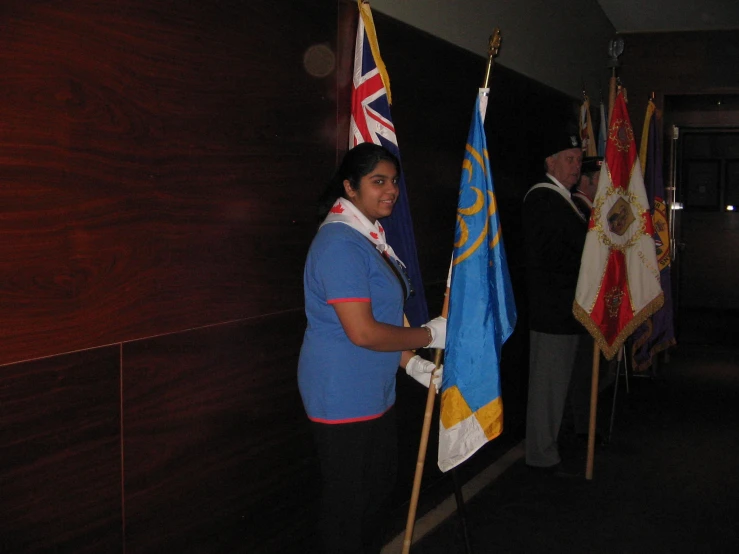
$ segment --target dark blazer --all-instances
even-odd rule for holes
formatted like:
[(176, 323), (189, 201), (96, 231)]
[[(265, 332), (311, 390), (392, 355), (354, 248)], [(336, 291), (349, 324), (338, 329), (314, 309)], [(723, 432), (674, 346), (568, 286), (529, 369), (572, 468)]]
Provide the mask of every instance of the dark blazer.
[(573, 317), (572, 310), (587, 227), (587, 223), (578, 215), (568, 201), (559, 192), (546, 188), (539, 188), (529, 192), (523, 203), (523, 221), (525, 260), (529, 302), (529, 328), (534, 331), (552, 334), (577, 334), (586, 333), (585, 328)]

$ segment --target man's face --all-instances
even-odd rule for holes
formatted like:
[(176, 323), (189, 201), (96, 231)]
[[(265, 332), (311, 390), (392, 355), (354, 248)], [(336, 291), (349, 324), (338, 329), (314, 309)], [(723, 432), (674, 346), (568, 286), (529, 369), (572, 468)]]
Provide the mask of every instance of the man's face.
[(593, 201), (596, 193), (600, 175), (600, 171), (598, 171), (593, 174), (589, 175), (581, 174), (580, 181), (578, 186), (578, 190), (586, 196), (592, 201)]
[(573, 148), (561, 151), (554, 155), (547, 157), (546, 161), (549, 174), (556, 178), (559, 182), (569, 190), (573, 188), (579, 181), (582, 158), (582, 150), (579, 148)]

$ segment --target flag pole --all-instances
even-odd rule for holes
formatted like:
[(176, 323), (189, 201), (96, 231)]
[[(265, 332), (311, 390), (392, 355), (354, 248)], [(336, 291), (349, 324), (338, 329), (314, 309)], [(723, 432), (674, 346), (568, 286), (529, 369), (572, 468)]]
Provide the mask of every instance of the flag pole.
[(615, 103), (617, 92), (617, 80), (616, 69), (620, 64), (618, 58), (623, 52), (624, 48), (624, 40), (621, 36), (609, 42), (608, 52), (610, 57), (607, 66), (611, 68), (611, 76), (609, 82), (609, 94), (608, 121), (611, 122), (613, 108)]
[(593, 476), (595, 440), (596, 420), (598, 393), (599, 366), (600, 364), (600, 348), (594, 339), (594, 344), (592, 368), (592, 382), (591, 387), (590, 410), (588, 441), (586, 469), (586, 480), (592, 480)]
[[(598, 384), (600, 360), (600, 348), (594, 337), (593, 342), (593, 354), (591, 387), (590, 410), (587, 457), (586, 464), (586, 480), (592, 480), (593, 476), (594, 460), (594, 455), (598, 393)], [(609, 42), (609, 53), (610, 57), (608, 65), (612, 70), (609, 85), (609, 115), (608, 117), (609, 127), (612, 120), (612, 114), (615, 103), (617, 91), (617, 82), (616, 69), (619, 65), (618, 57), (623, 53), (624, 45), (624, 41), (621, 36)]]
[(610, 122), (612, 115), (613, 107), (615, 103), (617, 84), (616, 69), (612, 67), (612, 72), (611, 76), (609, 80), (609, 102), (608, 121)]
[(499, 28), (494, 28), (493, 33), (489, 38), (488, 55), (488, 62), (485, 76), (482, 88), (489, 88), (489, 81), (492, 69), (494, 65), (494, 59), (498, 54), (501, 43), (501, 37)]
[[(427, 398), (416, 466), (403, 544), (402, 554), (409, 554), (412, 540), (421, 483), (431, 425), (431, 420), (436, 393), (435, 386), (430, 382)], [(498, 54), (501, 42), (501, 36), (499, 28), (494, 28), (493, 33), (489, 38), (487, 67), (482, 88), (487, 89), (495, 58)], [(449, 308), (450, 294), (451, 270), (450, 266), (448, 283), (445, 292), (441, 316), (447, 319)], [(437, 368), (441, 364), (443, 349), (436, 349), (434, 363)]]
[[(427, 448), (436, 393), (436, 389), (433, 383), (430, 383), (427, 396), (420, 443), (417, 459), (412, 491), (407, 519), (406, 529), (403, 544), (403, 554), (408, 554), (410, 550), (422, 478)], [(445, 319), (448, 315), (449, 299), (450, 289), (447, 286), (441, 314)], [(436, 367), (440, 366), (443, 350), (436, 348), (434, 362)]]

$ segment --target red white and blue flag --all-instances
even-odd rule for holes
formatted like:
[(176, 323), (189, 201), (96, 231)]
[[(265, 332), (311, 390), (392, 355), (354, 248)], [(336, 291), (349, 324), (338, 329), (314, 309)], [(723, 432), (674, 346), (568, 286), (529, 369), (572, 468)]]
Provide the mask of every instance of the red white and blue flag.
[[(360, 0), (358, 4), (360, 13), (356, 38), (355, 50), (349, 148), (364, 142), (371, 142), (385, 147), (400, 160), (398, 143), (390, 111), (391, 96), (388, 76), (380, 54), (371, 11), (369, 4)], [(417, 326), (428, 321), (428, 310), (416, 251), (413, 227), (403, 172), (401, 171), (399, 181), (399, 196), (391, 216), (381, 220), (388, 242), (398, 256), (405, 264), (414, 292), (405, 304), (405, 313), (411, 325)]]

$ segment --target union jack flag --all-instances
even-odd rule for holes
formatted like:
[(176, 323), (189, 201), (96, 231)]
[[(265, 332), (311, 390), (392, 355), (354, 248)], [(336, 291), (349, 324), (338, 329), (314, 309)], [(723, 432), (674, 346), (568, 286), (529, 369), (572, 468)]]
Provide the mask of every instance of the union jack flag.
[[(385, 147), (400, 160), (399, 149), (390, 111), (390, 100), (389, 79), (380, 55), (372, 15), (369, 4), (359, 2), (360, 12), (355, 47), (349, 148), (364, 142), (372, 142)], [(391, 216), (383, 219), (382, 224), (385, 230), (387, 241), (406, 266), (408, 274), (415, 292), (405, 304), (405, 313), (411, 325), (418, 326), (428, 321), (428, 310), (416, 252), (415, 240), (403, 172), (401, 170), (399, 181), (399, 195)]]

